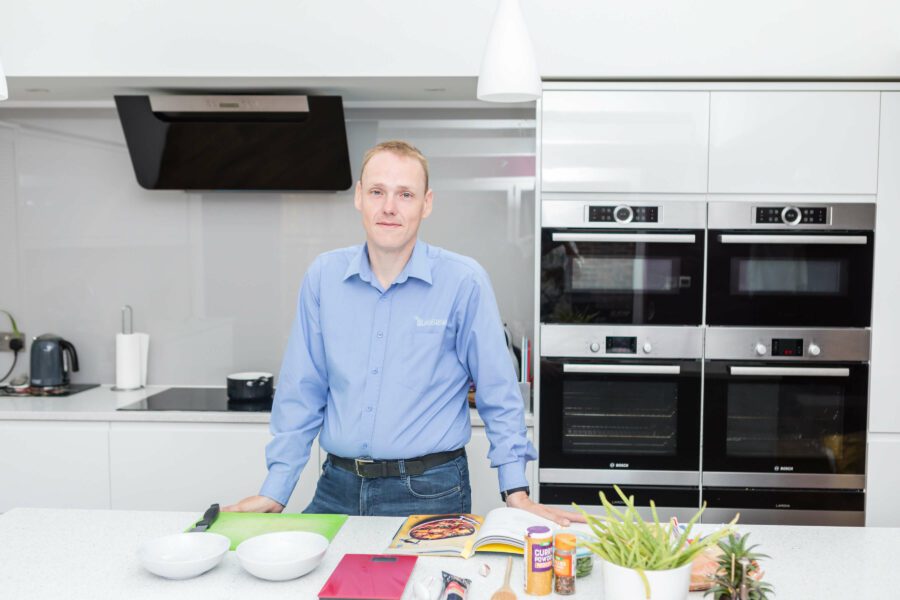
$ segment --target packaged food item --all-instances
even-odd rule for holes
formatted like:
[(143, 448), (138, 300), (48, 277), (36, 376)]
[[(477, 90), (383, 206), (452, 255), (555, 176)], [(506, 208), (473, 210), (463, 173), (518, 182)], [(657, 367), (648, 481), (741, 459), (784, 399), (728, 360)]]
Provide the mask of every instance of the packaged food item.
[(576, 565), (575, 569), (576, 573), (576, 578), (582, 578), (587, 576), (592, 572), (593, 564), (593, 554), (591, 550), (585, 546), (577, 547), (576, 554)]
[(471, 580), (452, 575), (446, 572), (442, 572), (443, 583), (439, 598), (439, 600), (464, 600), (466, 599)]
[(549, 528), (545, 526), (534, 526), (527, 529), (525, 539), (526, 544), (524, 556), (525, 564), (525, 593), (538, 596), (549, 595), (552, 591), (552, 585), (553, 545), (552, 534)]
[(576, 539), (573, 534), (563, 533), (558, 533), (554, 541), (554, 551), (553, 570), (555, 577), (555, 592), (559, 595), (571, 595), (575, 593), (575, 555)]

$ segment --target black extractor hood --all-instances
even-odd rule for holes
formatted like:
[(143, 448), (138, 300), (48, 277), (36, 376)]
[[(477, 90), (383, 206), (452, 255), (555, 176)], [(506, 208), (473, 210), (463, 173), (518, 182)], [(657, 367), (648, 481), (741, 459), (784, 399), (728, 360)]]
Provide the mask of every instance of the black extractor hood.
[(114, 97), (138, 183), (148, 189), (214, 190), (327, 191), (347, 190), (352, 181), (342, 100), (339, 96), (261, 95), (180, 95), (164, 96), (128, 95)]

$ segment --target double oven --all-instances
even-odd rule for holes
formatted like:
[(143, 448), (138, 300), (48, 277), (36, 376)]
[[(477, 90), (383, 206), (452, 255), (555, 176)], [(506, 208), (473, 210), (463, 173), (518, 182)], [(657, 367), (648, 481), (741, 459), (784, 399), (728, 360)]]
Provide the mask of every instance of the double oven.
[(542, 203), (540, 267), (539, 467), (540, 501), (550, 504), (598, 505), (598, 490), (615, 500), (612, 484), (619, 484), (645, 508), (651, 498), (662, 508), (681, 517), (695, 512), (700, 498), (700, 423), (702, 375), (702, 333), (706, 204), (701, 202), (676, 201), (651, 203), (609, 204), (545, 197)]
[(600, 489), (609, 497), (616, 483), (646, 508), (651, 497), (663, 512), (684, 518), (706, 501), (705, 520), (728, 521), (737, 511), (746, 523), (863, 524), (874, 216), (873, 204), (710, 202), (679, 201), (630, 203), (545, 196), (542, 205), (540, 263), (539, 467), (540, 501), (551, 504), (597, 505)]

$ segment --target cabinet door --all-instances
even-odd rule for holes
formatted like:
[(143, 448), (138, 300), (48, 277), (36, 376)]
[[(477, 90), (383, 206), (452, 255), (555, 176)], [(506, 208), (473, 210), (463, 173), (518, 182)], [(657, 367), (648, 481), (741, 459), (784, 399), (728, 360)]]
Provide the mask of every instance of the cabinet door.
[(110, 509), (108, 446), (109, 423), (38, 421), (0, 421), (0, 513), (15, 507), (75, 508)]
[(705, 193), (707, 188), (708, 124), (709, 93), (703, 92), (548, 91), (544, 93), (541, 103), (541, 190), (553, 192), (648, 192)]
[(900, 527), (900, 513), (897, 509), (897, 499), (900, 495), (900, 471), (897, 467), (900, 462), (900, 438), (895, 439), (871, 441), (867, 446), (868, 460), (867, 468), (866, 505), (866, 526), (891, 527)]
[[(112, 423), (110, 437), (112, 508), (120, 509), (202, 511), (211, 503), (229, 504), (257, 493), (266, 476), (265, 447), (272, 437), (266, 424), (150, 423)], [(320, 470), (317, 441), (313, 444), (310, 460), (301, 477), (287, 507), (288, 512), (301, 512), (312, 498)]]
[[(487, 456), (490, 447), (484, 426), (473, 426), (471, 438), (466, 448), (472, 493), (472, 514), (484, 515), (492, 509), (505, 506), (504, 502), (500, 498), (497, 470), (491, 467), (490, 462)], [(534, 461), (527, 464), (526, 476), (530, 487), (534, 490), (535, 480), (533, 473)], [(528, 427), (528, 439), (533, 442), (533, 428)]]
[(785, 92), (711, 92), (710, 120), (709, 193), (875, 194), (877, 190), (879, 107), (879, 92)]

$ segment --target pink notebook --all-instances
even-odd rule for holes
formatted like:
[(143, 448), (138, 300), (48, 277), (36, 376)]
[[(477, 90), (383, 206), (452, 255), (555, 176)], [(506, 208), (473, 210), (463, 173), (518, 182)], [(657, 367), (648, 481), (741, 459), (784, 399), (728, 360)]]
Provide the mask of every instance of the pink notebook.
[(319, 593), (319, 598), (323, 600), (400, 600), (415, 565), (417, 557), (382, 554), (345, 554)]

